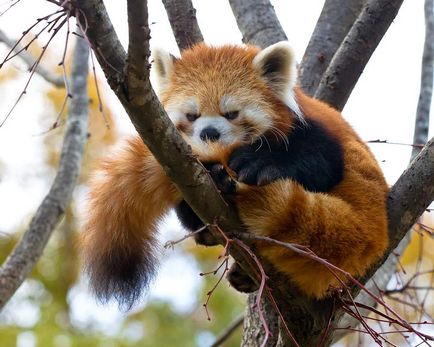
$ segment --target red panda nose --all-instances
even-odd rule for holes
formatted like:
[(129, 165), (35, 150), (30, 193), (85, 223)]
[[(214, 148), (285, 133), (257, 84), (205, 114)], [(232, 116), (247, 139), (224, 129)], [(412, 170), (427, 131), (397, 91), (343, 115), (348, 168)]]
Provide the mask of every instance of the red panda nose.
[(220, 134), (218, 130), (216, 128), (212, 127), (206, 127), (201, 131), (200, 136), (201, 140), (206, 141), (208, 140), (209, 141), (213, 142), (218, 140), (220, 136)]

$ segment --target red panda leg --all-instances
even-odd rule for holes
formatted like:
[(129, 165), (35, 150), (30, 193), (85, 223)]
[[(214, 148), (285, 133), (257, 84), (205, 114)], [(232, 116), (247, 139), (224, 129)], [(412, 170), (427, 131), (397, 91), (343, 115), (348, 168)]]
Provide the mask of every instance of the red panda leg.
[[(355, 208), (343, 200), (330, 194), (314, 193), (306, 191), (298, 184), (288, 180), (281, 180), (262, 187), (245, 186), (241, 188), (237, 200), (240, 216), (250, 232), (289, 243), (295, 243), (309, 247), (316, 254), (355, 276), (363, 274), (383, 253), (387, 245), (387, 226), (384, 202), (379, 196), (376, 201), (370, 201), (370, 207), (360, 204)], [(325, 266), (315, 261), (293, 253), (279, 245), (262, 242), (258, 246), (260, 253), (271, 261), (278, 270), (288, 275), (306, 294), (318, 298), (325, 296), (330, 287), (337, 287), (341, 284)]]
[(108, 300), (113, 297), (122, 305), (131, 306), (139, 296), (144, 286), (148, 284), (155, 271), (157, 260), (154, 254), (157, 246), (156, 235), (156, 226), (161, 217), (175, 204), (181, 202), (181, 197), (160, 166), (138, 136), (130, 141), (123, 150), (104, 161), (91, 182), (90, 195), (87, 208), (88, 217), (83, 231), (82, 246), (87, 271), (94, 291), (101, 300)]

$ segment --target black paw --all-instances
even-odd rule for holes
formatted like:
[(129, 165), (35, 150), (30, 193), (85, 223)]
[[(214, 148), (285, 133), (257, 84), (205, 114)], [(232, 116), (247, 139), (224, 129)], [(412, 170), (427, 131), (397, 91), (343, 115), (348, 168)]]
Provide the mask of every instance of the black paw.
[[(175, 208), (178, 218), (185, 229), (187, 229), (190, 233), (200, 229), (204, 227), (204, 224), (194, 212), (185, 200), (182, 200)], [(218, 244), (218, 243), (207, 228), (194, 235), (196, 243), (207, 246), (213, 246)]]
[(207, 228), (195, 234), (194, 237), (196, 243), (200, 245), (207, 246), (215, 246), (219, 244), (215, 238), (210, 231)]
[(256, 291), (259, 287), (241, 267), (236, 263), (234, 263), (227, 274), (227, 278), (232, 287), (238, 291), (245, 293), (250, 293)]
[(254, 145), (244, 146), (237, 149), (232, 153), (229, 159), (229, 166), (237, 175), (237, 180), (246, 184), (260, 186), (265, 185), (283, 177), (281, 170), (274, 159), (272, 148), (267, 147), (264, 143), (260, 148), (258, 144), (252, 144)]
[(204, 166), (208, 171), (213, 180), (217, 187), (223, 194), (228, 195), (234, 195), (236, 190), (236, 186), (235, 182), (229, 175), (226, 171), (223, 165), (219, 163), (203, 163)]

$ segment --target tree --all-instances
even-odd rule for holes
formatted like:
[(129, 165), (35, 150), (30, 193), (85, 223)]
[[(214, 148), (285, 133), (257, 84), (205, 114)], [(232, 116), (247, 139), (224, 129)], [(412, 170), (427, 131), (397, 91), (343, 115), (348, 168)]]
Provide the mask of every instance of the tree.
[[(75, 17), (105, 74), (107, 81), (121, 102), (141, 137), (182, 193), (185, 199), (204, 222), (213, 225), (218, 215), (218, 227), (214, 234), (223, 245), (230, 246), (230, 253), (261, 285), (260, 292), (249, 297), (247, 314), (245, 319), (243, 345), (247, 346), (298, 345), (302, 346), (329, 345), (338, 334), (331, 328), (345, 321), (344, 327), (355, 324), (346, 313), (362, 324), (376, 342), (381, 342), (380, 337), (366, 326), (360, 309), (367, 309), (371, 305), (385, 305), (378, 293), (387, 285), (397, 261), (392, 252), (397, 247), (404, 247), (408, 231), (434, 198), (434, 157), (433, 140), (429, 141), (391, 190), (389, 196), (389, 231), (391, 243), (385, 258), (360, 281), (367, 286), (354, 284), (337, 303), (334, 298), (316, 302), (300, 296), (293, 288), (284, 286), (286, 279), (280, 277), (263, 259), (255, 263), (272, 279), (266, 282), (264, 276), (254, 276), (250, 263), (244, 259), (251, 241), (243, 232), (238, 216), (226, 204), (202, 166), (190, 155), (190, 151), (164, 112), (149, 82), (149, 65), (145, 57), (149, 57), (149, 30), (147, 4), (144, 0), (131, 0), (127, 2), (129, 37), (128, 53), (124, 51), (113, 28), (102, 1), (49, 1), (60, 7), (59, 24), (66, 23), (71, 17)], [(310, 94), (340, 109), (344, 106), (364, 67), (400, 8), (402, 0), (348, 0), (348, 7), (342, 6), (342, 2), (327, 0), (300, 68), (300, 84)], [(271, 5), (268, 0), (243, 1), (229, 0), (245, 42), (251, 42), (263, 47), (286, 38)], [(28, 274), (41, 253), (53, 225), (47, 227), (42, 238), (37, 217), (26, 235), (0, 270), (0, 302), (4, 303)], [(164, 4), (180, 50), (202, 40), (190, 0), (165, 0)], [(431, 76), (431, 82), (423, 80), (424, 95), (432, 95), (432, 54), (427, 43), (425, 60), (428, 71), (423, 76)], [(427, 341), (433, 339), (418, 332), (410, 325), (392, 312), (389, 316), (390, 321), (406, 331), (414, 332)], [(241, 241), (230, 240), (218, 230), (234, 230)], [(429, 108), (420, 107), (419, 119), (428, 119)], [(427, 19), (432, 17), (432, 1), (426, 0)], [(427, 24), (428, 38), (432, 35), (432, 19)], [(199, 204), (204, 199), (213, 203), (207, 206)], [(430, 104), (430, 99), (424, 98), (423, 104)], [(322, 47), (325, 37), (330, 44)], [(427, 134), (417, 141), (426, 141)], [(143, 114), (149, 115), (144, 122)], [(29, 256), (31, 250), (38, 252)], [(64, 209), (62, 201), (60, 212)], [(361, 291), (358, 297), (352, 300)]]

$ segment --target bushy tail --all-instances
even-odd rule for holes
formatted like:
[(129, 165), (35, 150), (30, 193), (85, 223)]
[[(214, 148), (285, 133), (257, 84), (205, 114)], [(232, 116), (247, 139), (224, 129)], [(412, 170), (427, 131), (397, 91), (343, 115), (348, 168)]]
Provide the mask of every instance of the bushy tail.
[(180, 195), (149, 151), (138, 137), (128, 142), (124, 149), (104, 161), (92, 180), (87, 213), (88, 217), (83, 231), (82, 246), (86, 271), (89, 275), (92, 288), (97, 297), (104, 302), (114, 297), (122, 307), (130, 308), (140, 296), (143, 289), (147, 287), (155, 272), (157, 264), (155, 253), (158, 246), (156, 239), (156, 226), (160, 218), (166, 213), (168, 209), (181, 200)]

